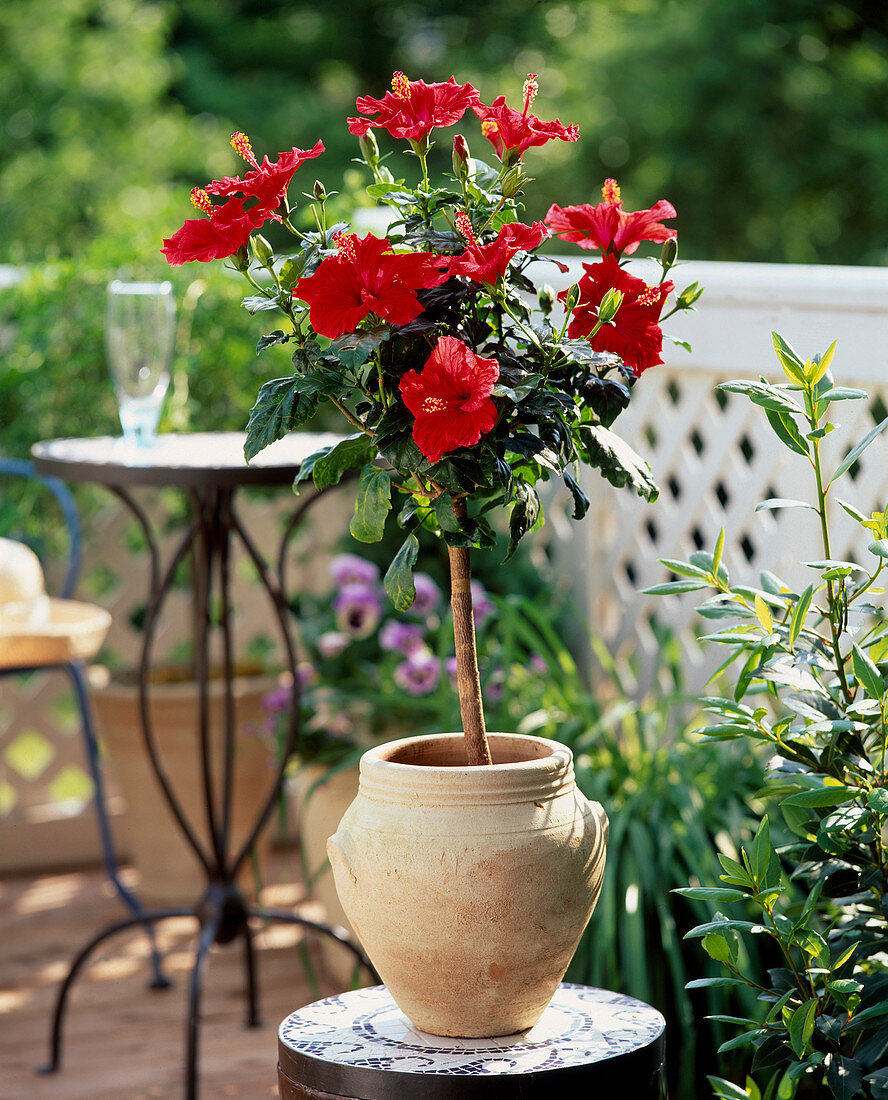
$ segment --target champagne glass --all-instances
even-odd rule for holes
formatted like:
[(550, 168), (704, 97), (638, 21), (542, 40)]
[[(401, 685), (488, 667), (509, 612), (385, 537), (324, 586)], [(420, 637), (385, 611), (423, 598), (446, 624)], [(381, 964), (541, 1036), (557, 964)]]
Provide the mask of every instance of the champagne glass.
[(170, 369), (175, 337), (176, 307), (171, 283), (124, 282), (115, 280), (108, 287), (105, 333), (106, 354), (116, 393), (124, 439), (139, 444), (150, 444), (154, 438), (163, 403), (170, 381)]

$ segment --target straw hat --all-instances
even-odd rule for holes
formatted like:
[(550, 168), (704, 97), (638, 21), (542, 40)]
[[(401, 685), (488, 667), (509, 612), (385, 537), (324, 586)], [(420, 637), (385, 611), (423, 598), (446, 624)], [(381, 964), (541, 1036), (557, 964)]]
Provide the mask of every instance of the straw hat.
[(43, 572), (38, 558), (26, 545), (0, 537), (0, 668), (35, 666), (90, 659), (96, 655), (111, 623), (111, 614), (98, 606), (71, 600), (50, 598), (46, 595)]

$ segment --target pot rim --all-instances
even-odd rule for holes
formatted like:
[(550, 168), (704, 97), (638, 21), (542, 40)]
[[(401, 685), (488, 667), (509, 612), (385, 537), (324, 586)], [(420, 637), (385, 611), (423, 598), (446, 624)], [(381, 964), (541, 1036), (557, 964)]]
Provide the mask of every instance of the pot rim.
[(455, 764), (425, 764), (391, 760), (391, 756), (406, 752), (417, 746), (445, 745), (452, 750), (459, 750), (463, 743), (463, 733), (443, 733), (404, 738), (372, 747), (360, 759), (360, 786), (362, 793), (376, 801), (398, 800), (407, 791), (411, 796), (434, 795), (436, 800), (459, 803), (480, 799), (496, 802), (513, 802), (531, 800), (547, 800), (574, 784), (572, 751), (560, 742), (536, 736), (505, 733), (488, 733), (492, 753), (533, 747), (537, 751), (528, 758), (485, 765)]

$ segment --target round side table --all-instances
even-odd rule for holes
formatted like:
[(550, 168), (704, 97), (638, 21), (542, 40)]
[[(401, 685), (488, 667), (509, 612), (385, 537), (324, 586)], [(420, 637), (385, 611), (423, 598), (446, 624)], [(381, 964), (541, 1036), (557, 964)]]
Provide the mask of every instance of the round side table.
[(617, 1088), (633, 1100), (662, 1100), (666, 1095), (664, 1056), (665, 1018), (651, 1006), (622, 994), (574, 984), (562, 984), (537, 1026), (523, 1033), (490, 1039), (450, 1039), (430, 1035), (413, 1028), (383, 986), (357, 990), (310, 1004), (287, 1017), (279, 1027), (279, 1100), (549, 1100), (553, 1097), (617, 1095)]

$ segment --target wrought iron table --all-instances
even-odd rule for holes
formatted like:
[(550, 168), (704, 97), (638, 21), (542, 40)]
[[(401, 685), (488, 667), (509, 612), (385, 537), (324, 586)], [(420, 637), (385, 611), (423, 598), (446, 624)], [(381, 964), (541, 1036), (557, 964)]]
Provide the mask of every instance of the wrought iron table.
[(632, 1100), (661, 1100), (665, 1095), (664, 1050), (665, 1021), (660, 1013), (645, 1003), (623, 995), (580, 985), (562, 984), (537, 1025), (523, 1033), (490, 1039), (447, 1039), (415, 1030), (382, 986), (354, 991), (314, 1003), (291, 1014), (279, 1027), (279, 1100), (529, 1100), (550, 1100), (554, 1097), (624, 1095)]
[[(342, 930), (309, 921), (294, 913), (249, 906), (237, 884), (237, 876), (274, 808), (298, 734), (296, 655), (288, 624), (284, 574), (287, 544), (302, 517), (321, 494), (306, 492), (285, 527), (275, 565), (270, 566), (251, 538), (234, 507), (235, 493), (244, 486), (283, 486), (291, 484), (302, 462), (314, 451), (340, 437), (297, 432), (267, 447), (248, 467), (243, 457), (243, 433), (160, 434), (152, 445), (137, 445), (117, 438), (63, 439), (38, 443), (32, 451), (37, 471), (70, 482), (88, 482), (107, 487), (128, 507), (144, 533), (150, 556), (149, 599), (138, 671), (139, 703), (147, 758), (184, 840), (193, 849), (205, 875), (203, 896), (195, 906), (146, 910), (136, 899), (127, 899), (133, 914), (100, 931), (75, 956), (59, 989), (53, 1016), (48, 1073), (60, 1069), (63, 1025), (69, 989), (95, 949), (108, 937), (139, 924), (153, 937), (154, 924), (171, 917), (195, 916), (200, 933), (191, 974), (186, 1038), (185, 1097), (196, 1100), (198, 1085), (198, 1041), (203, 970), (210, 946), (243, 939), (248, 1026), (259, 1025), (258, 995), (250, 917), (289, 922), (315, 929), (340, 941), (374, 975), (367, 958)], [(269, 604), (293, 685), (288, 727), (280, 757), (247, 838), (234, 846), (231, 825), (236, 734), (232, 688), (235, 670), (231, 596), (231, 552), (236, 539), (254, 565)], [(194, 822), (188, 819), (158, 749), (149, 703), (153, 652), (160, 614), (181, 564), (191, 555), (193, 560), (195, 677), (198, 700), (198, 727), (207, 831), (202, 839)], [(165, 565), (149, 518), (129, 490), (144, 486), (179, 488), (186, 494), (191, 508), (188, 528)], [(224, 687), (221, 769), (214, 768), (209, 699), (210, 655), (214, 631), (221, 639), (221, 669)]]

